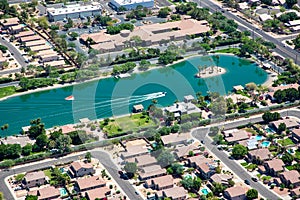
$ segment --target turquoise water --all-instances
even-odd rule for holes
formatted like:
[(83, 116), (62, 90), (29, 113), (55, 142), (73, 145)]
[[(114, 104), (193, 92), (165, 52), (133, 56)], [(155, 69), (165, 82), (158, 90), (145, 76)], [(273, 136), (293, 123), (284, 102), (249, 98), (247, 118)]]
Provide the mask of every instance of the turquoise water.
[(272, 134), (270, 133), (275, 133), (275, 131), (268, 127), (269, 128), (264, 129), (268, 132), (266, 133)]
[[(1, 132), (1, 136), (16, 134), (20, 132), (21, 127), (29, 125), (30, 120), (40, 117), (45, 124), (46, 128), (64, 124), (77, 123), (82, 118), (94, 119), (114, 116), (130, 113), (134, 104), (142, 104), (146, 109), (151, 103), (154, 98), (158, 100), (158, 106), (167, 106), (172, 104), (176, 100), (183, 100), (183, 97), (190, 94), (195, 95), (199, 90), (204, 96), (209, 91), (224, 94), (231, 90), (234, 85), (244, 85), (250, 82), (261, 84), (265, 82), (267, 78), (267, 73), (255, 64), (237, 57), (225, 55), (220, 55), (219, 58), (215, 56), (195, 57), (172, 66), (153, 70), (139, 74), (135, 74), (128, 78), (119, 79), (109, 78), (67, 87), (34, 93), (11, 98), (0, 102), (0, 124), (9, 124), (9, 129)], [(217, 65), (226, 69), (227, 73), (214, 77), (203, 79), (195, 78), (194, 75), (199, 71), (198, 67), (212, 66)], [(75, 101), (67, 101), (63, 99), (71, 94), (75, 97)], [(168, 92), (165, 96), (157, 94), (159, 92)]]
[(263, 141), (261, 144), (262, 147), (269, 147), (270, 143), (270, 141)]
[(262, 140), (263, 136), (259, 135), (257, 135), (256, 134), (255, 139), (258, 141)]
[(68, 194), (65, 188), (59, 188), (60, 193), (61, 197), (67, 196)]
[(205, 195), (207, 195), (209, 193), (207, 189), (206, 188), (202, 188), (204, 189), (201, 189), (201, 192)]

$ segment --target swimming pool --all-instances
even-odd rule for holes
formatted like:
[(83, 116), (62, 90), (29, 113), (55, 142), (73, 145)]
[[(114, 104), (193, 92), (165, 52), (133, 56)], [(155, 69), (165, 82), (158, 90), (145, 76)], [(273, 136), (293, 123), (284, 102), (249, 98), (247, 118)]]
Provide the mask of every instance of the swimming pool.
[(209, 193), (207, 189), (206, 188), (202, 188), (204, 189), (201, 189), (201, 192), (205, 195), (207, 195)]
[(61, 197), (67, 196), (68, 194), (65, 188), (59, 188), (60, 193)]
[(267, 133), (272, 134), (270, 133), (274, 133), (276, 132), (272, 129), (268, 127), (268, 128), (265, 129)]
[(185, 176), (184, 174), (184, 178), (189, 179), (189, 178), (193, 178), (194, 177), (190, 174), (186, 174)]
[(262, 147), (269, 147), (271, 142), (269, 141), (263, 141), (261, 144)]
[(259, 135), (256, 135), (255, 137), (256, 141), (259, 141), (263, 139), (263, 136)]

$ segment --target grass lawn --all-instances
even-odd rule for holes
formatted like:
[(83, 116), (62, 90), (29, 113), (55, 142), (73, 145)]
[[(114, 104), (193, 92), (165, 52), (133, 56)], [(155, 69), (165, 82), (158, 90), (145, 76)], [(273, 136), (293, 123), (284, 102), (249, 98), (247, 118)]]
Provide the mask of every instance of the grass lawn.
[(213, 52), (218, 53), (226, 53), (239, 54), (240, 52), (241, 51), (237, 48), (228, 48), (226, 49), (216, 50)]
[(51, 170), (49, 169), (45, 170), (44, 171), (45, 175), (50, 179), (52, 179)]
[(295, 143), (289, 138), (285, 138), (287, 139), (279, 140), (278, 139), (278, 143), (282, 145), (283, 146), (293, 145)]
[(289, 170), (293, 170), (295, 168), (292, 166), (287, 166), (285, 167)]
[(15, 86), (9, 86), (1, 88), (0, 89), (0, 98), (2, 98), (13, 94), (16, 93), (16, 89)]
[(250, 133), (252, 133), (252, 135), (257, 135), (258, 134), (254, 129), (250, 128), (245, 128), (245, 132), (246, 131)]
[[(103, 127), (103, 131), (110, 135), (118, 133), (126, 132), (131, 131), (135, 131), (141, 128), (155, 125), (155, 123), (146, 115), (144, 115), (141, 113), (137, 114), (134, 114), (130, 116), (127, 116), (114, 119), (109, 121), (108, 125), (106, 125)], [(99, 123), (103, 125), (104, 122), (102, 121)]]
[(251, 164), (253, 163), (250, 164), (244, 168), (247, 168), (245, 169), (253, 170), (257, 168), (257, 165), (255, 164)]
[(298, 159), (300, 159), (300, 151), (298, 150), (296, 150), (295, 153), (295, 157)]
[(248, 163), (244, 162), (240, 164), (245, 167), (246, 165), (247, 167)]

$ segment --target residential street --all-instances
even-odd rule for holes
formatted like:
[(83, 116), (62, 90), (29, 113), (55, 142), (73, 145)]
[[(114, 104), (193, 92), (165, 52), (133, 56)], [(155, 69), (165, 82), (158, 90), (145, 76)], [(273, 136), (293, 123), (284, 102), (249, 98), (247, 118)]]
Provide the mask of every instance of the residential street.
[(291, 48), (283, 44), (280, 39), (275, 38), (261, 29), (259, 29), (252, 24), (242, 19), (235, 14), (227, 11), (209, 0), (190, 0), (197, 3), (198, 3), (199, 6), (209, 8), (211, 12), (222, 11), (223, 11), (223, 15), (230, 19), (232, 19), (239, 24), (239, 30), (243, 31), (247, 30), (251, 32), (254, 38), (259, 37), (260, 37), (266, 40), (275, 44), (276, 46), (275, 52), (276, 52), (284, 57), (294, 59), (297, 64), (300, 64), (300, 60), (297, 59), (298, 52)]
[[(277, 199), (280, 197), (276, 195), (271, 191), (271, 190), (267, 188), (259, 182), (255, 182), (251, 180), (251, 175), (245, 171), (245, 169), (240, 165), (229, 158), (227, 154), (226, 154), (222, 151), (218, 150), (216, 146), (212, 143), (213, 141), (208, 135), (209, 130), (211, 126), (215, 126), (217, 125), (212, 125), (208, 127), (202, 127), (198, 128), (192, 132), (193, 137), (201, 141), (202, 140), (207, 148), (221, 160), (221, 162), (228, 166), (231, 170), (232, 171), (243, 180), (247, 180), (246, 179), (250, 181), (250, 185), (251, 187), (256, 189), (261, 195), (268, 199)], [(255, 123), (263, 121), (261, 115), (257, 116), (256, 116), (236, 121), (220, 123), (217, 127), (223, 127), (226, 129), (230, 129), (235, 128), (242, 125), (250, 123)], [(283, 117), (288, 115), (300, 118), (300, 111), (298, 110), (287, 110), (289, 111), (284, 111), (280, 112), (281, 116)]]
[[(64, 163), (77, 160), (80, 158), (78, 157), (83, 157), (86, 153), (85, 151), (84, 153), (78, 154), (74, 156), (64, 157), (65, 158), (52, 159), (51, 161), (45, 162), (39, 162), (36, 164), (32, 165), (8, 170), (10, 171), (0, 171), (0, 191), (2, 191), (5, 195), (6, 200), (10, 200), (14, 199), (8, 188), (7, 188), (5, 183), (4, 180), (6, 177), (11, 175), (16, 174), (23, 172), (36, 170), (41, 169), (60, 163)], [(94, 157), (99, 160), (102, 165), (107, 169), (110, 174), (115, 180), (126, 194), (129, 199), (133, 200), (137, 200), (142, 199), (140, 196), (135, 193), (135, 190), (128, 181), (125, 181), (120, 178), (118, 172), (118, 168), (113, 162), (111, 159), (109, 154), (105, 152), (98, 150), (93, 150), (95, 151), (91, 151), (93, 157)]]

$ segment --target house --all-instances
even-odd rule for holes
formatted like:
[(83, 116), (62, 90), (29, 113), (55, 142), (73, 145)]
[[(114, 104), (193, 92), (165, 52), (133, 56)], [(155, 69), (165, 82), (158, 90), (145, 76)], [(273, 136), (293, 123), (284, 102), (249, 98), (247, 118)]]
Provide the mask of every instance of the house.
[[(37, 41), (41, 39), (42, 38), (38, 35), (29, 35), (31, 36), (22, 37), (19, 39), (21, 43), (29, 42), (33, 41)], [(20, 32), (23, 33), (25, 32)]]
[(239, 94), (234, 93), (230, 94), (226, 96), (225, 95), (225, 99), (232, 99), (232, 100), (234, 104), (238, 104), (242, 102), (249, 104), (252, 102), (252, 99), (248, 97), (244, 96), (240, 94)]
[(242, 200), (246, 199), (246, 193), (245, 188), (244, 188), (240, 186), (236, 186), (228, 188), (224, 191), (224, 197), (225, 197), (232, 200)]
[(229, 130), (223, 131), (224, 138), (227, 142), (232, 143), (237, 143), (239, 141), (245, 140), (249, 139), (249, 138), (251, 135), (251, 133), (247, 132), (248, 131), (241, 129), (242, 130), (235, 129), (231, 129), (233, 130)]
[(284, 170), (284, 165), (285, 165), (283, 161), (280, 159), (276, 159), (278, 158), (270, 160), (269, 161), (265, 161), (264, 165), (266, 170), (266, 173), (276, 176), (278, 176), (278, 174)]
[(65, 63), (65, 61), (63, 60), (55, 60), (53, 61), (45, 62), (43, 63), (45, 67), (46, 66), (50, 66), (58, 68), (64, 67)]
[(164, 110), (165, 112), (169, 112), (174, 114), (174, 117), (180, 117), (180, 116), (185, 114), (200, 113), (201, 111), (201, 109), (199, 108), (194, 104), (190, 102), (184, 103), (186, 102), (180, 102), (176, 103), (171, 106), (165, 107)]
[(31, 51), (37, 52), (45, 50), (47, 50), (51, 49), (51, 46), (46, 44), (42, 45), (30, 47)]
[(32, 146), (35, 142), (36, 141), (31, 139), (26, 135), (18, 135), (17, 137), (15, 136), (9, 136), (2, 139), (0, 139), (0, 142), (3, 144), (20, 144), (21, 147), (23, 147), (28, 144), (32, 144)]
[(74, 125), (70, 124), (66, 124), (68, 125), (60, 126), (59, 128), (62, 132), (62, 134), (67, 134), (73, 132), (77, 131), (76, 130), (74, 127)]
[(105, 199), (106, 199), (107, 195), (109, 195), (111, 192), (109, 188), (105, 186), (105, 187), (98, 188), (91, 190), (87, 191), (85, 197), (86, 195), (87, 200)]
[(161, 136), (161, 139), (164, 145), (167, 146), (182, 144), (186, 144), (187, 142), (191, 137), (189, 133), (184, 133), (178, 134), (180, 133), (174, 133), (176, 134), (172, 134)]
[(296, 144), (299, 143), (300, 143), (300, 130), (298, 127), (297, 129), (293, 129), (292, 132), (292, 139)]
[(9, 33), (12, 34), (16, 34), (22, 32), (24, 29), (24, 25), (18, 24), (19, 25), (10, 26), (8, 29)]
[(90, 176), (92, 177), (78, 179), (76, 182), (76, 186), (77, 186), (79, 191), (82, 192), (90, 190), (97, 188), (105, 187), (106, 183), (101, 177), (97, 176)]
[(264, 161), (265, 161), (270, 159), (272, 154), (271, 153), (268, 148), (261, 148), (263, 149), (258, 149), (252, 150), (248, 152), (248, 158), (250, 162), (261, 163)]
[(162, 176), (147, 180), (146, 179), (145, 186), (147, 188), (151, 188), (155, 190), (165, 190), (169, 188), (172, 188), (174, 185), (173, 181), (174, 181), (173, 177), (170, 175), (164, 175), (166, 176)]
[(233, 86), (233, 91), (236, 92), (243, 90), (244, 90), (244, 87), (241, 85), (235, 85), (237, 86)]
[(19, 23), (19, 19), (16, 17), (12, 18), (2, 19), (1, 18), (0, 23), (3, 27), (3, 29), (7, 29), (12, 26), (18, 25)]
[(184, 96), (184, 101), (185, 103), (189, 103), (193, 101), (194, 100), (196, 99), (191, 95), (186, 95), (188, 96)]
[(138, 105), (134, 105), (133, 108), (133, 112), (136, 113), (141, 112), (145, 109), (144, 108), (142, 104), (136, 104)]
[(29, 41), (25, 42), (25, 46), (28, 47), (30, 47), (42, 45), (46, 43), (46, 41), (42, 39), (37, 39), (39, 40)]
[(212, 160), (205, 157), (201, 155), (200, 156), (196, 156), (190, 157), (187, 159), (188, 163), (188, 165), (192, 167), (197, 169), (197, 170), (200, 174), (200, 176), (204, 179), (208, 179), (215, 173), (216, 163)]
[(138, 156), (140, 156), (149, 154), (149, 150), (148, 149), (145, 145), (131, 145), (133, 146), (128, 146), (126, 147), (126, 151), (121, 153), (121, 158), (124, 160)]
[(15, 38), (20, 40), (21, 42), (21, 39), (27, 37), (33, 36), (36, 34), (31, 30), (26, 30), (28, 31), (23, 31), (15, 35)]
[(70, 165), (69, 170), (70, 174), (74, 177), (81, 177), (87, 175), (96, 173), (95, 172), (95, 171), (92, 164), (88, 163), (85, 163), (80, 161), (76, 161), (74, 162)]
[(153, 178), (162, 176), (166, 175), (166, 169), (163, 168), (159, 165), (153, 165), (145, 167), (142, 168), (140, 173), (139, 174), (139, 178), (142, 180), (147, 180)]
[(187, 191), (182, 187), (174, 187), (170, 188), (163, 190), (162, 195), (163, 193), (163, 197), (169, 198), (173, 200), (183, 200), (187, 199), (187, 195), (188, 195)]
[(199, 152), (198, 147), (192, 144), (189, 145), (177, 146), (174, 151), (175, 152), (173, 152), (176, 158), (176, 159), (180, 160), (178, 159), (183, 159), (187, 157), (191, 151), (192, 152), (194, 153), (194, 154)]
[(43, 171), (37, 171), (35, 172), (30, 172), (25, 175), (24, 180), (24, 186), (28, 188), (35, 187), (35, 186), (44, 185), (47, 180), (46, 181), (46, 177)]
[(130, 158), (125, 161), (128, 162), (133, 162), (137, 163), (137, 167), (140, 168), (149, 166), (157, 164), (157, 162), (156, 158), (150, 155), (151, 154), (145, 154), (147, 155), (142, 155), (134, 158)]
[[(47, 62), (60, 60), (61, 58), (58, 54), (58, 53), (52, 50), (47, 50), (45, 51), (40, 51), (38, 55), (40, 59), (41, 62), (43, 63), (47, 63)], [(48, 51), (47, 52), (47, 53), (44, 52)]]
[(289, 118), (287, 119), (283, 119), (272, 122), (272, 124), (271, 124), (275, 129), (276, 130), (277, 130), (280, 124), (283, 123), (285, 124), (287, 129), (299, 128), (299, 124), (298, 120), (297, 120), (294, 118)]
[(293, 189), (290, 191), (290, 196), (295, 197), (295, 198), (300, 197), (300, 187)]
[(300, 175), (298, 171), (296, 170), (292, 170), (290, 171), (286, 171), (280, 174), (279, 176), (282, 182), (283, 183), (287, 186), (294, 185), (292, 186), (296, 187), (300, 186)]
[(48, 186), (48, 187), (41, 188), (37, 190), (28, 192), (28, 196), (29, 195), (37, 196), (38, 198), (38, 200), (58, 200), (62, 199), (60, 197), (60, 193), (59, 189), (56, 188), (52, 186)]
[(266, 97), (272, 101), (275, 101), (276, 100), (273, 96), (276, 91), (280, 90), (284, 90), (289, 88), (293, 88), (298, 90), (299, 84), (288, 84), (286, 85), (282, 85), (275, 87), (271, 87), (270, 86), (269, 91), (266, 95)]
[(215, 174), (211, 176), (210, 179), (213, 182), (221, 184), (227, 186), (229, 185), (229, 181), (232, 180), (233, 176), (232, 175), (224, 174)]

